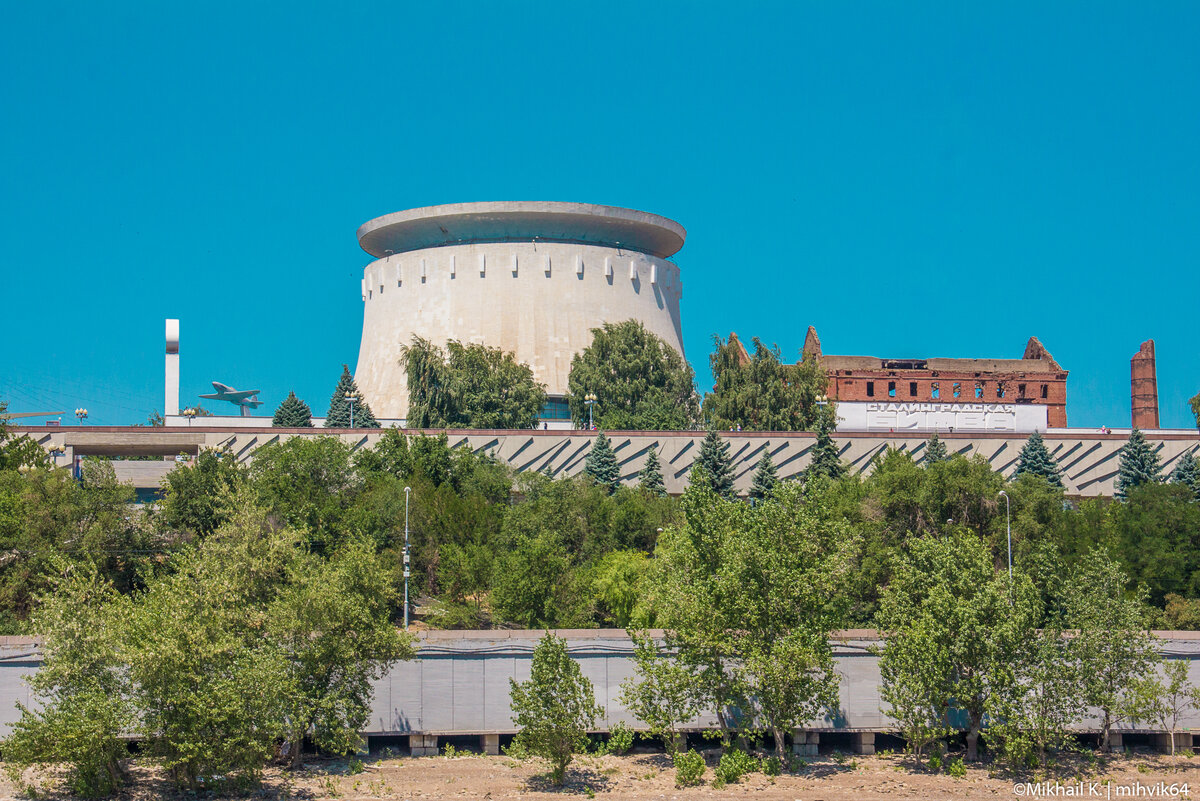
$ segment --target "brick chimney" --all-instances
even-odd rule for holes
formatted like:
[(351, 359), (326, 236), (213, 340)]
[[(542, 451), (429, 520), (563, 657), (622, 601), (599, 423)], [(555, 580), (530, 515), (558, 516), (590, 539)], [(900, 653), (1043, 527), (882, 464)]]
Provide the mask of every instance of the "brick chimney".
[(1131, 358), (1131, 406), (1133, 427), (1141, 429), (1157, 429), (1159, 425), (1159, 417), (1154, 340), (1143, 342), (1138, 352)]

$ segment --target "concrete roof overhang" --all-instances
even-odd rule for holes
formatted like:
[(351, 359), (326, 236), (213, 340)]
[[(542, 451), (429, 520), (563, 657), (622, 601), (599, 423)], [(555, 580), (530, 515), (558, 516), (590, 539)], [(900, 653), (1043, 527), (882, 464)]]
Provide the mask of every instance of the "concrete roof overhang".
[(661, 216), (625, 208), (581, 203), (505, 201), (450, 204), (413, 209), (387, 214), (364, 223), (357, 231), (359, 244), (365, 251), (378, 258), (393, 254), (433, 247), (486, 242), (564, 242), (624, 248), (666, 259), (683, 247), (687, 231), (677, 222)]

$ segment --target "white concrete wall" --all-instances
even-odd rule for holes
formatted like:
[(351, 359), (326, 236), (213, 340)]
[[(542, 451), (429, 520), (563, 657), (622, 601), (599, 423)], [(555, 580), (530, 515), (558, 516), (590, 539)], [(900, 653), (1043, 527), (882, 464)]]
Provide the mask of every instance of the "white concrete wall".
[(417, 334), (442, 347), (450, 339), (502, 348), (530, 367), (552, 396), (566, 394), (571, 358), (591, 342), (591, 329), (604, 323), (636, 319), (682, 354), (680, 309), (681, 285), (678, 267), (667, 260), (616, 248), (575, 244), (518, 242), (461, 245), (406, 252), (374, 261), (365, 268), (361, 288), (364, 304), (364, 326), (355, 381), (379, 418), (406, 418), (409, 399), (399, 350)]

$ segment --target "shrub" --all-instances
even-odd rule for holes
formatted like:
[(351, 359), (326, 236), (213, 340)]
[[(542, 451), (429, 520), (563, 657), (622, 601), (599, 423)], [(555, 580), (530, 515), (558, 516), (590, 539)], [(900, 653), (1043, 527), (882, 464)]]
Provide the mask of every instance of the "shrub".
[(743, 776), (753, 772), (757, 767), (757, 761), (751, 756), (743, 751), (735, 748), (723, 754), (715, 770), (713, 786), (718, 789), (726, 784), (735, 783)]
[(706, 766), (703, 757), (694, 750), (689, 750), (685, 752), (676, 752), (671, 756), (676, 772), (676, 787), (680, 788), (699, 785), (702, 781)]
[(611, 728), (608, 740), (603, 749), (604, 752), (615, 755), (620, 755), (626, 753), (632, 748), (635, 738), (635, 734), (631, 728), (623, 722), (619, 722)]
[(773, 777), (779, 776), (782, 772), (782, 761), (776, 756), (771, 756), (763, 762), (763, 771), (765, 775)]
[(967, 772), (965, 766), (961, 757), (951, 760), (947, 767), (947, 773), (954, 778), (965, 778)]
[(935, 752), (930, 755), (928, 766), (931, 771), (940, 772), (943, 766), (943, 761), (939, 753)]

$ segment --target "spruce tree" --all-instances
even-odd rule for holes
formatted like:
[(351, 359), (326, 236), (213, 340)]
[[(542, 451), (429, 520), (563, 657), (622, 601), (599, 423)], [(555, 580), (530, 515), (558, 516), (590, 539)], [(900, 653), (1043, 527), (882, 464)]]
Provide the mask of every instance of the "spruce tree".
[(665, 484), (656, 448), (651, 446), (648, 450), (645, 462), (639, 474), (639, 484), (641, 488), (654, 495), (661, 497), (666, 496)]
[(841, 462), (837, 446), (831, 437), (832, 423), (828, 415), (820, 415), (815, 426), (816, 440), (812, 450), (812, 459), (805, 473), (806, 478), (821, 475), (834, 479), (840, 478), (845, 472), (845, 468)]
[(1116, 498), (1125, 499), (1130, 491), (1142, 484), (1160, 482), (1160, 464), (1158, 456), (1151, 447), (1140, 430), (1134, 427), (1127, 443), (1120, 451), (1119, 471), (1116, 480)]
[(693, 464), (693, 476), (697, 467), (701, 468), (705, 480), (714, 493), (723, 498), (731, 500), (734, 496), (734, 472), (729, 445), (716, 431), (710, 429), (701, 446), (700, 451)]
[(925, 464), (928, 465), (937, 462), (945, 461), (948, 457), (947, 449), (944, 443), (940, 439), (935, 430), (926, 447)]
[(585, 459), (585, 472), (596, 484), (605, 488), (609, 494), (615, 492), (620, 482), (619, 468), (615, 454), (608, 439), (601, 431), (594, 441), (591, 449)]
[(780, 484), (775, 467), (771, 458), (769, 450), (764, 448), (763, 454), (759, 461), (748, 493), (750, 498), (759, 501), (769, 497)]
[(343, 372), (331, 398), (329, 410), (326, 417), (325, 428), (351, 428), (351, 409), (346, 394), (351, 393), (357, 397), (353, 406), (353, 428), (380, 428), (380, 425), (374, 416), (366, 400), (359, 391), (347, 365), (343, 365)]
[(1031, 434), (1019, 455), (1014, 477), (1026, 474), (1041, 476), (1050, 484), (1059, 488), (1063, 487), (1060, 470), (1056, 461), (1046, 446), (1040, 432), (1035, 431)]
[(311, 409), (305, 402), (300, 400), (292, 390), (275, 411), (272, 424), (273, 427), (299, 428), (313, 428)]
[(1175, 468), (1171, 473), (1170, 480), (1174, 483), (1182, 484), (1190, 488), (1200, 501), (1200, 464), (1190, 450), (1181, 456)]

